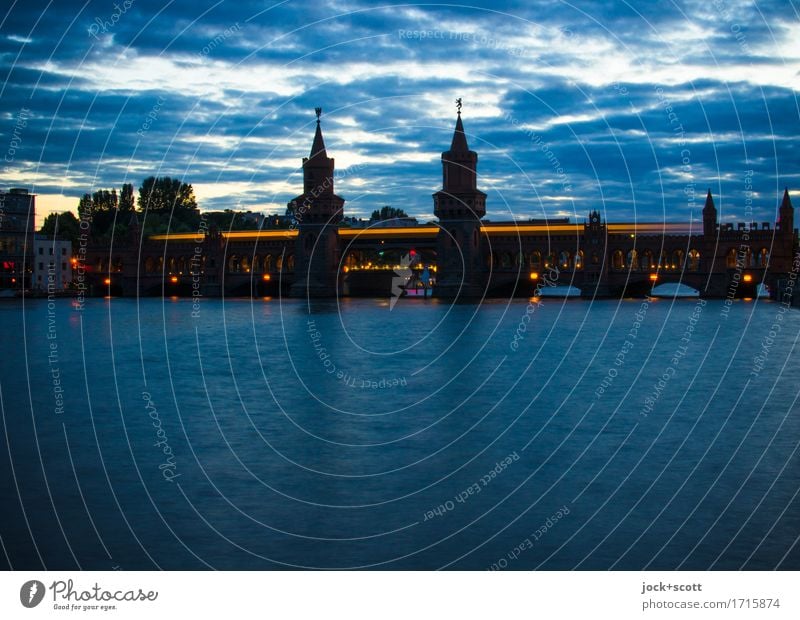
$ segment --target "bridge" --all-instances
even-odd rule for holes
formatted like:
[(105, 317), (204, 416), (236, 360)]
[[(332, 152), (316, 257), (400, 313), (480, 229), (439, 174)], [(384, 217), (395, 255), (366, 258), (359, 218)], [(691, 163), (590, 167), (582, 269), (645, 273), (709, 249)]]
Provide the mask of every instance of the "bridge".
[(350, 228), (343, 222), (344, 199), (334, 193), (334, 159), (327, 156), (318, 113), (310, 157), (303, 159), (304, 192), (288, 203), (294, 214), (293, 226), (284, 230), (228, 231), (202, 229), (196, 234), (168, 234), (143, 237), (135, 215), (126, 237), (114, 239), (113, 246), (90, 246), (85, 265), (90, 292), (97, 295), (152, 296), (258, 296), (333, 297), (339, 295), (389, 296), (396, 278), (429, 288), (434, 296), (445, 298), (469, 298), (537, 295), (544, 286), (571, 286), (585, 297), (645, 296), (657, 285), (674, 282), (688, 285), (705, 298), (753, 297), (762, 283), (774, 298), (792, 287), (800, 264), (797, 233), (788, 188), (783, 194), (777, 222), (720, 223), (710, 190), (699, 220), (686, 223), (605, 222), (597, 210), (590, 210), (582, 223), (567, 221), (485, 222), (485, 194), (477, 188), (477, 153), (469, 149), (459, 109), (450, 149), (442, 153), (442, 189), (433, 196), (436, 224), (396, 228), (382, 224), (366, 228)]

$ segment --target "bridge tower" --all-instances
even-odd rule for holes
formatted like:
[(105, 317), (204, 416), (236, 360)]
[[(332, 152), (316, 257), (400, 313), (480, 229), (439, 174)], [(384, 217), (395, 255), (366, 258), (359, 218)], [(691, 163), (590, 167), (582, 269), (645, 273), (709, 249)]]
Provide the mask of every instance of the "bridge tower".
[(461, 117), (461, 100), (457, 99), (457, 119), (450, 149), (442, 153), (443, 182), (442, 189), (434, 194), (434, 213), (439, 219), (440, 228), (437, 238), (437, 279), (434, 291), (438, 297), (479, 297), (484, 293), (485, 271), (481, 257), (481, 245), (480, 220), (485, 214), (486, 194), (477, 189), (477, 153), (469, 149)]
[(589, 214), (588, 220), (584, 225), (583, 236), (581, 240), (581, 248), (584, 253), (583, 284), (581, 288), (581, 296), (591, 298), (597, 296), (602, 297), (609, 294), (607, 274), (609, 270), (609, 264), (610, 258), (607, 254), (607, 229), (606, 224), (603, 220), (599, 211), (593, 209)]
[(702, 213), (703, 221), (703, 232), (706, 242), (712, 241), (716, 238), (717, 230), (717, 211), (712, 196), (711, 191), (709, 188)]
[(343, 216), (344, 199), (334, 193), (334, 159), (327, 156), (320, 124), (321, 108), (316, 108), (316, 130), (310, 154), (302, 163), (304, 183), (303, 193), (288, 203), (294, 217), (293, 224), (298, 230), (295, 248), (294, 282), (290, 290), (291, 295), (297, 297), (332, 297), (337, 295), (337, 271), (339, 263), (338, 228)]
[(794, 213), (793, 206), (790, 199), (788, 188), (786, 188), (783, 197), (782, 202), (779, 208), (779, 223), (781, 236), (792, 238), (794, 231), (794, 224), (793, 217)]

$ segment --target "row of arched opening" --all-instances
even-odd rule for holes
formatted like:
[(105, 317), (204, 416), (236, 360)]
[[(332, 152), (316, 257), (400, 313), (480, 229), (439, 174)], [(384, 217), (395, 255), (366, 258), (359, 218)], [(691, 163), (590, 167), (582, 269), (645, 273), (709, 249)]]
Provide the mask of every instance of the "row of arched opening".
[(770, 253), (768, 249), (764, 247), (758, 250), (754, 251), (750, 247), (744, 249), (735, 247), (729, 249), (726, 255), (726, 268), (733, 269), (738, 267), (743, 268), (766, 268), (769, 264)]
[(98, 257), (96, 260), (94, 265), (95, 269), (98, 273), (109, 273), (107, 272), (115, 273), (122, 272), (123, 268), (123, 262), (121, 257), (115, 257), (110, 260), (105, 257)]
[[(684, 249), (664, 250), (659, 254), (648, 249), (641, 250), (633, 249), (626, 251), (618, 250), (612, 251), (610, 268), (617, 271), (628, 270), (636, 271), (640, 270), (647, 271), (657, 269), (700, 271), (703, 266), (701, 254), (695, 247), (686, 252)], [(522, 252), (493, 252), (488, 255), (487, 267), (497, 269), (509, 269), (520, 268), (543, 269), (556, 268), (563, 270), (580, 270), (584, 267), (585, 259), (583, 251), (572, 252), (565, 250), (545, 253), (535, 250), (527, 254)], [(729, 249), (726, 255), (725, 264), (727, 268), (766, 268), (769, 263), (769, 252), (767, 248), (756, 250), (749, 248), (745, 250), (735, 247)], [(592, 264), (598, 264), (600, 260), (596, 252), (590, 258)]]
[(641, 251), (632, 248), (627, 253), (617, 250), (612, 253), (611, 260), (611, 269), (616, 270), (632, 270), (630, 271), (661, 269), (678, 270), (699, 271), (701, 267), (701, 256), (699, 250), (691, 249), (688, 253), (681, 249), (677, 249), (671, 252), (663, 250), (658, 257), (655, 253), (648, 249)]
[(204, 270), (206, 263), (206, 256), (198, 256), (191, 257), (168, 257), (165, 264), (164, 256), (149, 256), (145, 258), (144, 265), (144, 269), (145, 273), (160, 273), (165, 272), (169, 275), (177, 275), (201, 272)]
[(279, 272), (285, 270), (290, 272), (294, 270), (294, 254), (285, 255), (276, 255), (239, 255), (233, 254), (228, 257), (227, 262), (227, 272), (232, 273), (264, 273)]
[[(266, 273), (279, 272), (285, 269), (289, 271), (294, 271), (294, 256), (272, 255), (242, 255), (232, 254), (226, 259), (226, 271), (230, 273)], [(202, 255), (190, 256), (169, 257), (165, 260), (163, 256), (147, 257), (144, 262), (144, 272), (149, 273), (160, 273), (164, 272), (170, 275), (177, 275), (204, 272), (207, 263), (206, 256)], [(209, 266), (214, 267), (213, 263)]]
[[(611, 267), (615, 270), (651, 270), (656, 268), (674, 270), (700, 271), (703, 266), (700, 252), (693, 248), (686, 252), (682, 249), (677, 249), (670, 252), (662, 250), (659, 260), (655, 262), (655, 254), (651, 251), (646, 249), (641, 252), (635, 249), (629, 250), (626, 254), (617, 249), (612, 255)], [(750, 248), (742, 249), (733, 247), (726, 252), (725, 264), (726, 268), (733, 269), (738, 267), (743, 268), (766, 268), (769, 263), (769, 251), (765, 247), (755, 251)]]
[[(494, 269), (530, 268), (534, 269), (545, 268), (557, 268), (561, 270), (583, 270), (585, 260), (583, 251), (571, 252), (567, 250), (545, 253), (536, 250), (527, 254), (520, 252), (515, 253), (507, 252), (493, 252), (488, 255), (487, 266)], [(597, 256), (593, 254), (593, 261), (597, 263)]]

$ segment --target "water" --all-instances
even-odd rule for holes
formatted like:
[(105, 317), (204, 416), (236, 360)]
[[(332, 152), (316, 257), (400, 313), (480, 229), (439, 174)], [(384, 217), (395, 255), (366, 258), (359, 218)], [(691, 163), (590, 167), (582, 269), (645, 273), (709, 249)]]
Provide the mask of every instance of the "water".
[[(798, 410), (800, 312), (764, 300), (698, 303), (697, 299), (600, 301), (550, 299), (453, 306), (432, 300), (401, 300), (390, 312), (388, 300), (349, 300), (308, 304), (295, 300), (143, 300), (89, 300), (81, 311), (69, 300), (4, 301), (0, 306), (2, 417), (6, 447), (0, 453), (2, 563), (17, 569), (269, 569), (273, 568), (640, 569), (800, 569)], [(766, 343), (766, 359), (754, 361), (771, 329), (779, 331)]]

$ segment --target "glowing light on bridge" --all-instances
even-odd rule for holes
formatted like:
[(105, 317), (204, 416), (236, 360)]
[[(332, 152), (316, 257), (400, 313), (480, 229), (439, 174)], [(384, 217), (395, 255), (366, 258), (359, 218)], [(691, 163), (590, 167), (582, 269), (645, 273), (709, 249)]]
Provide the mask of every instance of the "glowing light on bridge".
[(651, 273), (649, 277), (649, 279), (653, 282), (657, 281), (658, 279), (658, 275), (655, 273)]
[(746, 282), (751, 282), (752, 280), (752, 275), (750, 274), (745, 274), (743, 277), (743, 281)]
[(104, 280), (104, 284), (106, 285), (110, 285), (111, 283), (111, 279), (109, 278), (105, 278)]
[(271, 279), (271, 278), (270, 274), (263, 274), (262, 279), (264, 281), (270, 281)]
[(531, 272), (530, 275), (530, 279), (532, 280), (536, 280), (539, 278), (539, 274), (536, 272)]
[(172, 276), (170, 279), (170, 280), (172, 284), (176, 284), (180, 281), (179, 280), (178, 276)]

